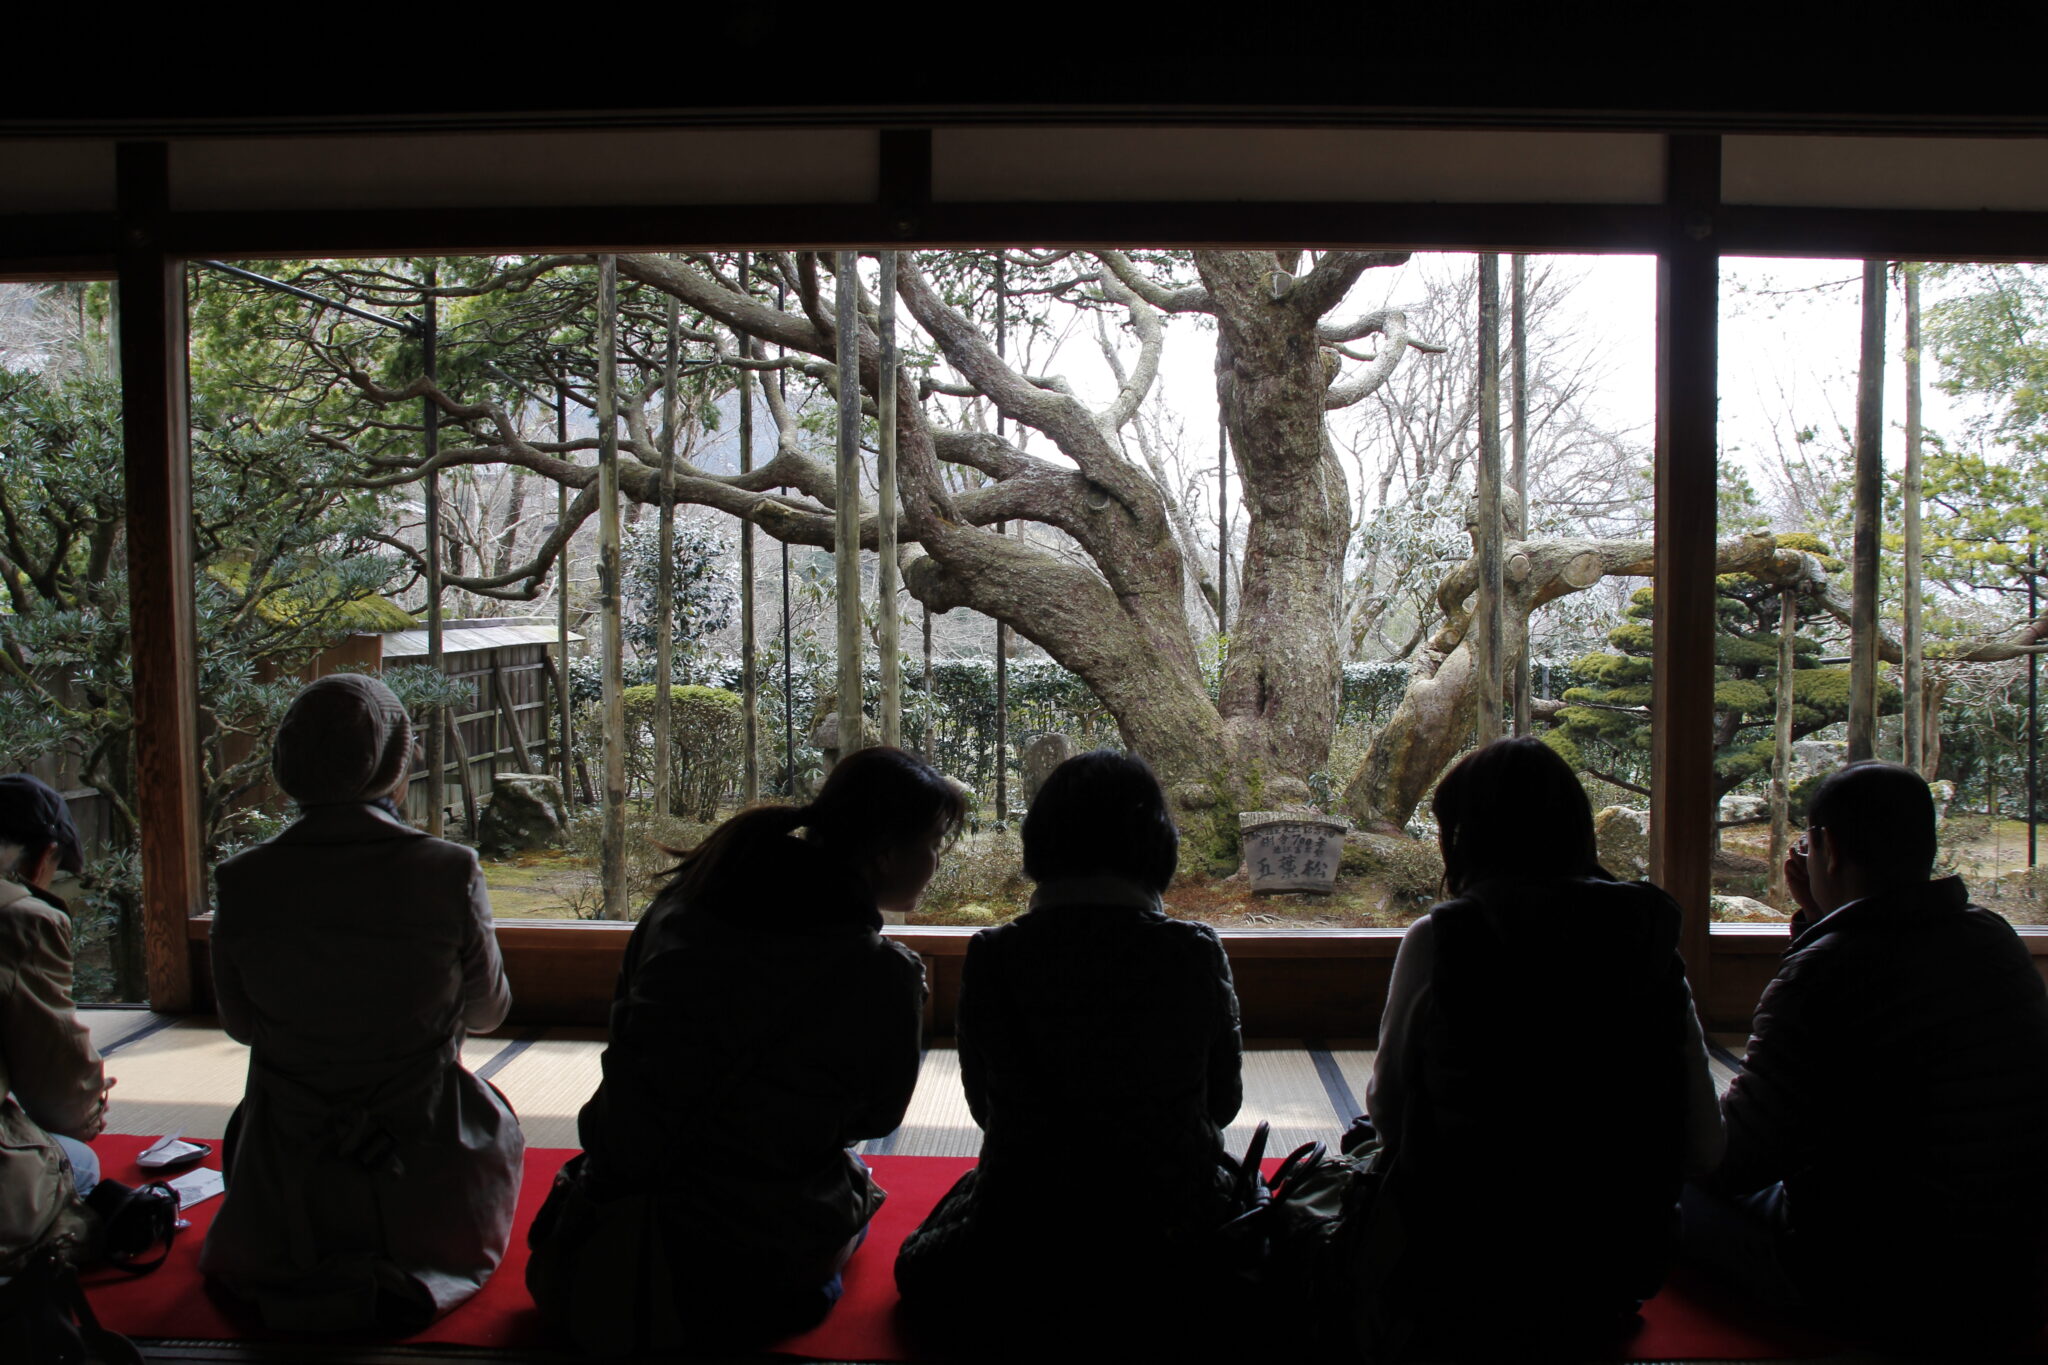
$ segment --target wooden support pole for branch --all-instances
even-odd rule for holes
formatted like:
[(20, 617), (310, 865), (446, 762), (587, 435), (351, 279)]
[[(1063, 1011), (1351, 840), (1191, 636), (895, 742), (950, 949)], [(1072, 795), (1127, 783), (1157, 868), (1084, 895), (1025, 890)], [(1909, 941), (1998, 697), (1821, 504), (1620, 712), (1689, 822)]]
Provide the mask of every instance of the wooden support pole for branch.
[(604, 919), (629, 919), (625, 856), (625, 730), (623, 701), (622, 624), (616, 372), (618, 291), (616, 257), (607, 253), (599, 257), (598, 381), (597, 412), (600, 492), (599, 603), (603, 637), (602, 696), (604, 731), (604, 762), (601, 861)]
[(1799, 603), (1796, 594), (1789, 590), (1780, 593), (1780, 629), (1775, 696), (1775, 725), (1771, 796), (1770, 873), (1773, 897), (1781, 906), (1790, 903), (1790, 891), (1783, 874), (1789, 839), (1790, 773), (1793, 740), (1794, 678)]
[(1713, 722), (1716, 614), (1718, 259), (1712, 240), (1721, 176), (1719, 139), (1679, 134), (1667, 140), (1667, 196), (1680, 229), (1659, 253), (1656, 320), (1655, 607), (1653, 619), (1651, 876), (1682, 908), (1681, 948), (1695, 1001), (1707, 1002), (1711, 915), (1711, 861), (1715, 819)]
[[(1529, 533), (1527, 462), (1527, 423), (1528, 403), (1526, 314), (1525, 301), (1527, 256), (1517, 253), (1511, 258), (1510, 297), (1511, 443), (1509, 481), (1515, 504), (1513, 532), (1518, 541), (1526, 540)], [(1531, 664), (1527, 630), (1522, 630), (1523, 646), (1517, 651), (1511, 688), (1514, 736), (1521, 737), (1531, 732)]]
[(901, 743), (901, 681), (897, 548), (897, 370), (899, 361), (896, 331), (896, 251), (878, 252), (880, 264), (879, 320), (880, 346), (880, 374), (877, 395), (878, 417), (878, 589), (880, 676), (880, 743), (897, 748)]
[(674, 659), (675, 529), (675, 452), (680, 412), (677, 392), (679, 376), (679, 302), (672, 294), (666, 296), (660, 484), (657, 523), (656, 650), (655, 673), (653, 810), (663, 817), (671, 812), (674, 759), (672, 719), (672, 692)]
[[(740, 520), (742, 747), (742, 779), (740, 797), (742, 806), (750, 805), (761, 797), (758, 712), (759, 690), (756, 629), (755, 528), (749, 519)], [(739, 373), (739, 431), (741, 472), (753, 469), (753, 430), (754, 410), (752, 370), (742, 367)], [(738, 275), (741, 291), (750, 293), (750, 254), (742, 251), (739, 256)], [(752, 355), (752, 341), (745, 332), (734, 332), (742, 356)]]
[(1502, 470), (1499, 413), (1499, 255), (1487, 252), (1479, 257), (1479, 448), (1476, 531), (1480, 578), (1474, 613), (1474, 664), (1477, 677), (1477, 741), (1481, 746), (1501, 737), (1503, 693), (1503, 547)]
[(1866, 260), (1863, 271), (1862, 326), (1859, 364), (1853, 493), (1852, 597), (1850, 654), (1851, 674), (1847, 726), (1847, 758), (1851, 763), (1876, 757), (1880, 525), (1882, 488), (1882, 412), (1884, 356), (1885, 262)]
[[(565, 810), (576, 801), (572, 782), (574, 757), (572, 700), (567, 686), (570, 658), (570, 590), (571, 542), (566, 536), (557, 557), (557, 657), (551, 673), (559, 738), (558, 758), (562, 800)], [(558, 444), (567, 442), (567, 388), (558, 388), (556, 398), (556, 437)], [(557, 482), (557, 527), (567, 528), (569, 519), (568, 484)]]
[[(428, 650), (426, 662), (438, 681), (446, 678), (442, 603), (442, 510), (439, 474), (436, 468), (427, 474), (424, 485), (423, 529)], [(429, 834), (439, 837), (445, 832), (445, 752), (441, 716), (443, 708), (430, 702), (420, 721), (425, 733), (426, 789)], [(431, 382), (437, 381), (438, 318), (437, 301), (431, 291), (437, 286), (437, 266), (429, 262), (424, 280), (426, 290), (421, 315), (421, 339), (425, 377)], [(431, 397), (421, 400), (425, 459), (431, 463), (438, 455), (438, 407)]]
[(117, 202), (121, 225), (118, 261), (118, 334), (128, 550), (137, 790), (149, 795), (140, 812), (142, 928), (149, 1005), (157, 1011), (180, 1012), (193, 1006), (187, 922), (205, 906), (201, 848), (196, 615), (191, 511), (186, 282), (185, 263), (166, 254), (163, 233), (168, 212), (168, 153), (165, 144), (121, 144), (116, 151)]
[(861, 421), (858, 252), (837, 252), (837, 302), (838, 428), (835, 547), (837, 602), (837, 708), (839, 751), (842, 758), (865, 746), (859, 525), (860, 521)]
[(1905, 342), (1905, 440), (1903, 498), (1902, 652), (1903, 656), (1903, 757), (1904, 766), (1932, 778), (1925, 735), (1928, 718), (1925, 705), (1923, 620), (1922, 616), (1922, 454), (1923, 426), (1919, 265), (1909, 263), (1903, 267)]

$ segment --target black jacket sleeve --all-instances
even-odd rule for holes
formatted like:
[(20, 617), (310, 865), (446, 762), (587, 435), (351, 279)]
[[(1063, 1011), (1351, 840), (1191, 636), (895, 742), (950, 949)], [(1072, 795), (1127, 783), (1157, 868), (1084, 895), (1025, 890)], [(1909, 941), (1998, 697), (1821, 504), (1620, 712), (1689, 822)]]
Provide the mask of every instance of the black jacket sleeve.
[(1228, 957), (1216, 933), (1204, 926), (1204, 949), (1209, 958), (1216, 993), (1214, 1030), (1208, 1057), (1207, 1099), (1210, 1117), (1220, 1129), (1232, 1122), (1241, 1108), (1243, 1096), (1241, 1072), (1242, 1044), (1239, 1007)]
[(1723, 1195), (1738, 1196), (1764, 1189), (1807, 1166), (1824, 1147), (1829, 1039), (1824, 1017), (1829, 1011), (1812, 1009), (1826, 958), (1809, 950), (1788, 957), (1760, 1000), (1742, 1070), (1721, 1101), (1728, 1136), (1722, 1164), (1708, 1184)]

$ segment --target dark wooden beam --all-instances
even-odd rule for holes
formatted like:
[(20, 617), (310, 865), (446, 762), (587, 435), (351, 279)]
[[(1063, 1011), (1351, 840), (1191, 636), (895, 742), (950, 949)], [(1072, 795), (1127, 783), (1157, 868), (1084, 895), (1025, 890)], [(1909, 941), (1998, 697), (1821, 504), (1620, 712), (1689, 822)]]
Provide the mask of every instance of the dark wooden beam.
[[(925, 204), (910, 235), (901, 235), (902, 207), (888, 204), (791, 205), (236, 212), (173, 215), (166, 230), (175, 252), (188, 257), (265, 258), (340, 256), (862, 246), (892, 241), (917, 248), (978, 247), (1026, 241), (1049, 244), (1141, 243), (1162, 246), (1345, 246), (1474, 251), (1653, 253), (1663, 242), (1665, 211), (1656, 205), (1388, 203), (1117, 203)], [(2048, 212), (1858, 209), (1730, 205), (1715, 214), (1715, 239), (1723, 255), (1877, 258), (1896, 260), (2021, 261), (2048, 259)], [(115, 271), (115, 220), (112, 214), (0, 215), (0, 279), (110, 279)]]
[(62, 214), (0, 214), (0, 279), (46, 281), (110, 279), (115, 275), (118, 231), (115, 213), (70, 213)]
[(879, 135), (878, 175), (880, 204), (892, 240), (913, 238), (923, 231), (932, 201), (932, 135), (929, 129), (884, 130)]
[(117, 158), (120, 210), (118, 282), (137, 790), (142, 794), (140, 839), (145, 951), (151, 1008), (163, 1011), (186, 1011), (193, 1000), (185, 942), (189, 918), (203, 909), (193, 544), (190, 520), (190, 435), (187, 402), (186, 267), (162, 242), (168, 197), (168, 149), (158, 143), (121, 145)]
[(1651, 252), (1662, 240), (1666, 217), (1659, 205), (1219, 202), (933, 203), (924, 209), (911, 237), (900, 237), (901, 215), (879, 202), (866, 204), (648, 206), (226, 212), (181, 214), (174, 223), (177, 248), (192, 257), (257, 258), (337, 256), (865, 247), (896, 241), (923, 248), (976, 247), (1023, 242), (1061, 247), (1137, 243), (1162, 247), (1315, 245), (1463, 250)]
[(1720, 146), (1717, 138), (1688, 136), (1670, 139), (1667, 189), (1671, 233), (1658, 265), (1655, 492), (1655, 585), (1651, 829), (1651, 877), (1677, 900), (1685, 913), (1681, 941), (1695, 998), (1705, 999), (1707, 987), (1714, 799), (1713, 732), (1717, 454), (1718, 259), (1713, 236), (1720, 179)]

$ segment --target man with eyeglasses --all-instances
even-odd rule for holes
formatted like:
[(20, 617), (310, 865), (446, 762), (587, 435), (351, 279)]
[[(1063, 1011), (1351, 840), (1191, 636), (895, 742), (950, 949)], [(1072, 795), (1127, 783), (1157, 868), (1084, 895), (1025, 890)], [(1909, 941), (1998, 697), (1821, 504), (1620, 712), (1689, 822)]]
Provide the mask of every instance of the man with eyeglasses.
[(1932, 795), (1921, 776), (1899, 765), (1865, 761), (1829, 775), (1810, 802), (1809, 829), (1786, 860), (1787, 881), (1800, 907), (1787, 955), (1759, 1003), (1742, 1071), (1723, 1099), (1728, 1151), (1717, 1174), (1685, 1194), (1685, 1245), (1695, 1258), (1765, 1303), (1804, 1310), (1837, 1329), (1923, 1349), (1983, 1348), (2039, 1330), (2048, 1286), (2048, 992), (2026, 946), (2003, 918), (1971, 903), (1960, 877), (1933, 877), (1937, 833)]

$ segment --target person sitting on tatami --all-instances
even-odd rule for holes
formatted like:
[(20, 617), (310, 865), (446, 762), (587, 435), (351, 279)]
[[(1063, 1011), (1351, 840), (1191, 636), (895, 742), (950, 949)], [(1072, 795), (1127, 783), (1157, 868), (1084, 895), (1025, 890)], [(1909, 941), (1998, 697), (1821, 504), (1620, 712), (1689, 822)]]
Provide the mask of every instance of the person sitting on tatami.
[(2048, 1266), (2048, 992), (2027, 948), (2004, 918), (1971, 903), (1959, 877), (1933, 878), (1937, 828), (1931, 793), (1920, 775), (1896, 765), (1866, 761), (1827, 777), (1811, 800), (1810, 829), (1786, 860), (1786, 877), (1801, 908), (1789, 950), (1758, 1006), (1743, 1070), (1723, 1100), (1729, 1146), (1717, 1174), (1685, 1195), (1685, 1242), (1689, 1254), (1765, 1303), (1811, 1309), (1850, 1331), (1952, 1352), (2027, 1335), (2043, 1323)]

